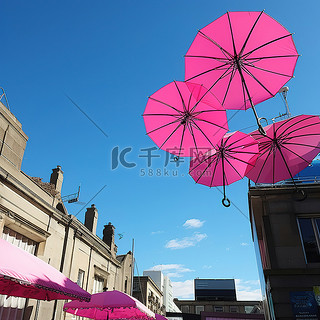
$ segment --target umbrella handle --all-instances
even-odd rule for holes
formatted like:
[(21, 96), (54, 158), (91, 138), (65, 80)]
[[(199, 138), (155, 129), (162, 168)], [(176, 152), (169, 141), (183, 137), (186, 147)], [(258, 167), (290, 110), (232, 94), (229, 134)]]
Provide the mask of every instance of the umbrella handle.
[(179, 161), (179, 156), (174, 156), (173, 160), (176, 162)]
[(222, 202), (223, 206), (228, 207), (230, 207), (231, 203), (229, 199), (225, 196), (222, 200)]
[(264, 136), (266, 136), (266, 133), (264, 129), (261, 124), (261, 120), (264, 120), (268, 123), (266, 118), (262, 117), (261, 117), (257, 119), (258, 129), (259, 132)]

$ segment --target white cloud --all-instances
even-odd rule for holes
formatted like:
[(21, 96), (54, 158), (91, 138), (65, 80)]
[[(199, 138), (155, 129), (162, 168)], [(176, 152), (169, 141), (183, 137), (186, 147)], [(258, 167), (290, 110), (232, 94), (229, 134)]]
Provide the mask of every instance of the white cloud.
[(255, 300), (257, 301), (262, 300), (262, 295), (261, 293), (259, 280), (249, 280), (245, 281), (240, 279), (236, 279), (235, 278), (237, 299), (245, 301), (246, 300)]
[(243, 242), (239, 245), (244, 246), (248, 246), (250, 244)]
[(206, 269), (211, 269), (214, 267), (211, 265), (205, 265), (201, 268)]
[(181, 264), (163, 264), (161, 265), (156, 265), (149, 269), (150, 270), (162, 271), (165, 274), (170, 278), (174, 278), (175, 277), (179, 278), (183, 276), (183, 273), (190, 272), (191, 272), (195, 271), (185, 267)]
[(179, 282), (172, 282), (173, 288), (173, 294), (175, 298), (184, 299), (193, 299), (194, 297), (194, 280), (185, 280), (187, 281)]
[(201, 241), (206, 238), (207, 238), (207, 235), (206, 234), (196, 233), (193, 236), (189, 237), (185, 237), (181, 239), (173, 239), (167, 242), (168, 243), (164, 246), (167, 248), (172, 249), (183, 249), (185, 248), (194, 246)]
[(203, 225), (205, 221), (201, 221), (198, 219), (190, 219), (186, 221), (183, 225), (183, 227), (184, 227), (188, 229), (193, 228), (201, 228)]
[(155, 231), (151, 232), (151, 235), (160, 234), (164, 233), (164, 231), (158, 230), (160, 231)]

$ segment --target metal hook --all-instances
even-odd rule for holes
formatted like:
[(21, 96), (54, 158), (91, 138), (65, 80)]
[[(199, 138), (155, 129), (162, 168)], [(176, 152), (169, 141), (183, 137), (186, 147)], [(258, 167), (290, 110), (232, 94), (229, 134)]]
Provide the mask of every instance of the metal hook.
[(222, 200), (222, 202), (223, 206), (228, 207), (230, 207), (231, 203), (230, 200), (226, 197), (225, 196)]
[(264, 129), (261, 124), (261, 120), (265, 120), (268, 125), (268, 122), (266, 118), (262, 117), (260, 117), (260, 119), (259, 117), (257, 121), (258, 125), (258, 130), (260, 133), (261, 134), (264, 136), (266, 136), (267, 135)]

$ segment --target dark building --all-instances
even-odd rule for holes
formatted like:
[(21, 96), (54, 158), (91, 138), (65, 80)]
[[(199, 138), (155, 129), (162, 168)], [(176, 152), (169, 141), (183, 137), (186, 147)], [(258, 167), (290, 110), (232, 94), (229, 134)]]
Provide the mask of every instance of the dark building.
[[(320, 289), (320, 182), (320, 160), (315, 160), (310, 166), (294, 177), (297, 189), (291, 180), (283, 181), (275, 185), (255, 185), (249, 186), (249, 204), (252, 233), (256, 252), (266, 318), (279, 320), (296, 319), (319, 319)], [(303, 192), (307, 198), (301, 201), (297, 195)]]
[(236, 301), (236, 296), (235, 283), (234, 279), (194, 279), (195, 296), (195, 300), (202, 301)]

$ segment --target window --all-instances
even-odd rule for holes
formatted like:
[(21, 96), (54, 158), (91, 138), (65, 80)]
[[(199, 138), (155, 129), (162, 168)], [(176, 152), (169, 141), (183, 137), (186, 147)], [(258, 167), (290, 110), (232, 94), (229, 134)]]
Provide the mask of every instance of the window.
[(217, 312), (223, 312), (223, 307), (221, 306), (214, 306), (214, 311)]
[(93, 289), (92, 294), (99, 293), (99, 292), (103, 292), (104, 284), (104, 279), (96, 275), (94, 278)]
[(195, 309), (196, 314), (201, 314), (199, 313), (204, 311), (204, 306), (196, 306)]
[[(23, 317), (24, 310), (26, 302), (26, 298), (14, 297), (9, 297), (5, 295), (0, 295), (0, 319), (10, 319), (21, 320)], [(32, 254), (35, 254), (37, 246), (37, 243), (21, 234), (14, 231), (6, 227), (3, 228), (2, 238), (12, 244)]]
[(181, 306), (181, 312), (184, 313), (189, 313), (189, 306), (187, 305), (183, 305), (185, 306)]
[(305, 256), (308, 263), (320, 262), (320, 240), (319, 236), (320, 224), (320, 218), (298, 218), (301, 236), (304, 249)]
[(237, 312), (235, 313), (239, 312), (238, 306), (230, 306), (230, 312)]
[(84, 279), (85, 271), (84, 271), (80, 269), (79, 268), (78, 275), (77, 283), (82, 289), (83, 287)]

